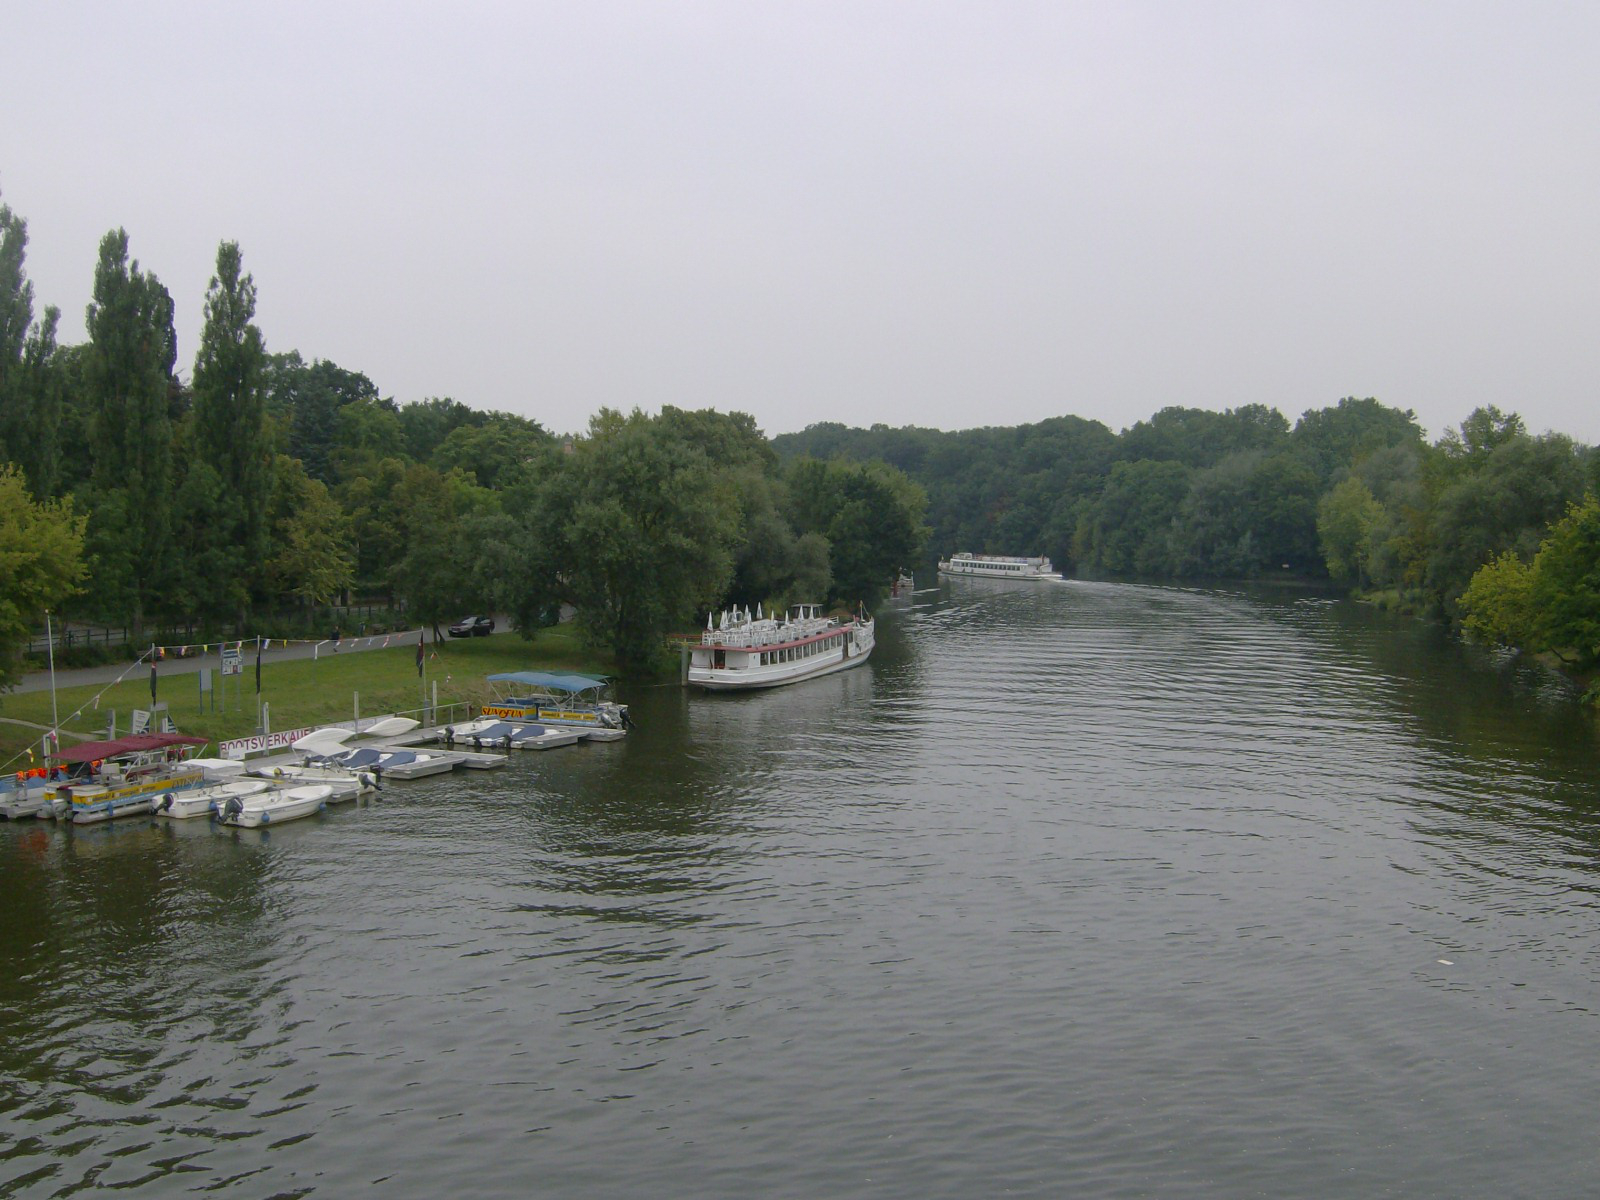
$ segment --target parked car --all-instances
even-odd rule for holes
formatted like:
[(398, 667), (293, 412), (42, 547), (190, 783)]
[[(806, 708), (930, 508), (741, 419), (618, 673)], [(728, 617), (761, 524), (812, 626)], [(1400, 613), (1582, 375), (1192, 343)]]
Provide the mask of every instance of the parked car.
[(495, 622), (493, 618), (488, 616), (469, 616), (449, 626), (448, 633), (453, 637), (487, 636), (495, 630)]

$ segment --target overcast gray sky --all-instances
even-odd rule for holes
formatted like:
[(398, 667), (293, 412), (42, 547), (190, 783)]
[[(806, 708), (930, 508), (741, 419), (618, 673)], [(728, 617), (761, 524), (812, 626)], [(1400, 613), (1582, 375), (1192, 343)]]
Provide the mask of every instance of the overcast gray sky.
[(742, 409), (773, 435), (825, 420), (959, 429), (1076, 414), (1122, 428), (1168, 405), (1278, 407), (1290, 419), (1353, 394), (1412, 409), (1432, 437), (1486, 403), (1521, 412), (1530, 427), (1600, 442), (1600, 4), (1586, 3), (849, 3), (87, 4), (5, 0), (0, 18), (0, 196), (28, 220), (35, 302), (63, 308), (62, 341), (80, 342), (99, 238), (123, 225), (135, 256), (173, 292), (185, 377), (191, 370), (217, 243), (235, 238), (259, 289), (258, 322), (270, 347), (362, 371), (402, 404), (435, 395), (532, 416), (557, 433), (581, 430), (598, 406)]

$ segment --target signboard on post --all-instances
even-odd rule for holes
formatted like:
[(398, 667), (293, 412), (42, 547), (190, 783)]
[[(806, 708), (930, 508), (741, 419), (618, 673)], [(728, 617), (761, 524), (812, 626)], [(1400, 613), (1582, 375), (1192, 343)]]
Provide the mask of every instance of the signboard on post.
[(222, 666), (221, 674), (225, 676), (234, 675), (242, 675), (242, 654), (240, 650), (224, 648), (221, 652)]

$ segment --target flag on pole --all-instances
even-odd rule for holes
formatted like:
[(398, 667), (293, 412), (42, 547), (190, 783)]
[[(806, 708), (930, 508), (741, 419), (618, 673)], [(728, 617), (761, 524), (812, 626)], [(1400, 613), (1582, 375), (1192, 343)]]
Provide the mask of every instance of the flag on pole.
[(419, 677), (423, 674), (424, 664), (424, 645), (425, 631), (419, 631), (419, 639), (416, 656), (416, 664)]
[(261, 693), (262, 651), (261, 641), (258, 637), (257, 655), (255, 669), (255, 677), (256, 693), (259, 698)]

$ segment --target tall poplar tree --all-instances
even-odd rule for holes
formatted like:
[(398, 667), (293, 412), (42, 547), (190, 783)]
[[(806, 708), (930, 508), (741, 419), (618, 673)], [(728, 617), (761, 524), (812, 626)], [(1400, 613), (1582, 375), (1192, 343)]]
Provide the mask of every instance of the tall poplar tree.
[(59, 480), (56, 441), (62, 398), (54, 362), (58, 308), (47, 307), (41, 322), (33, 322), (33, 288), (24, 267), (27, 233), (26, 222), (5, 205), (0, 203), (0, 456), (21, 466), (31, 492), (39, 497), (55, 494)]
[(261, 331), (253, 324), (257, 292), (251, 275), (241, 273), (241, 255), (237, 242), (222, 242), (217, 250), (216, 273), (209, 284), (204, 307), (204, 322), (193, 377), (193, 430), (196, 455), (214, 471), (221, 484), (220, 505), (211, 512), (190, 514), (190, 519), (206, 520), (205, 540), (231, 548), (241, 569), (208, 590), (218, 599), (242, 607), (262, 584), (269, 547), (268, 510), (271, 498), (273, 450), (267, 432), (265, 370), (267, 358)]
[(24, 344), (33, 321), (33, 288), (26, 276), (24, 265), (27, 237), (26, 221), (16, 215), (7, 205), (0, 203), (0, 399), (7, 407), (0, 420), (10, 417), (9, 404), (20, 371)]
[(128, 235), (120, 228), (102, 238), (92, 300), (85, 315), (91, 342), (84, 376), (89, 402), (91, 521), (90, 534), (95, 563), (96, 592), (102, 607), (124, 615), (138, 636), (167, 579), (174, 556), (169, 535), (173, 487), (171, 399), (175, 385), (176, 342), (171, 296), (156, 278), (128, 259)]

